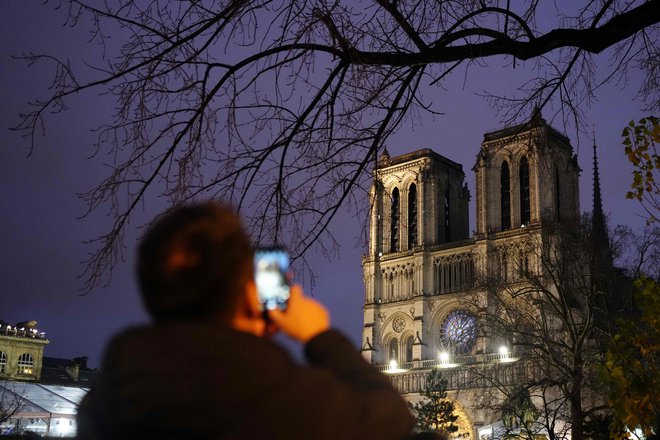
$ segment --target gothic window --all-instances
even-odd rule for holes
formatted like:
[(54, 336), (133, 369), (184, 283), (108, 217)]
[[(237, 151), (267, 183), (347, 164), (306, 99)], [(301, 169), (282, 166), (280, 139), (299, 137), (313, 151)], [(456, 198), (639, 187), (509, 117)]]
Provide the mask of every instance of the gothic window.
[(389, 344), (388, 354), (389, 356), (389, 361), (394, 360), (398, 362), (398, 342), (396, 339), (392, 339)]
[(561, 222), (561, 203), (560, 190), (559, 171), (558, 167), (555, 167), (555, 202), (556, 216), (557, 222)]
[(399, 243), (399, 192), (398, 188), (394, 188), (392, 193), (391, 206), (391, 247), (390, 252), (397, 252), (400, 250)]
[(417, 195), (416, 184), (412, 183), (409, 189), (408, 196), (408, 248), (412, 248), (418, 244), (417, 239), (417, 226), (418, 218), (417, 199)]
[(449, 185), (447, 185), (444, 196), (444, 238), (445, 242), (451, 242), (450, 216), (451, 212), (450, 211), (450, 196)]
[(474, 265), (471, 256), (464, 254), (458, 258), (442, 259), (434, 262), (434, 274), (435, 292), (440, 293), (446, 293), (469, 289), (473, 287), (474, 283)]
[(17, 370), (18, 375), (33, 375), (34, 360), (33, 356), (27, 353), (23, 353), (25, 354), (21, 354), (18, 360), (18, 372)]
[(524, 278), (529, 274), (529, 259), (527, 254), (525, 253), (521, 253), (519, 259), (519, 278), (523, 279)]
[(7, 360), (7, 356), (5, 352), (0, 351), (0, 373), (5, 373), (6, 371)]
[(511, 228), (510, 197), (510, 175), (508, 163), (504, 161), (501, 167), (500, 183), (501, 205), (501, 229), (506, 230)]
[(501, 277), (502, 281), (508, 281), (508, 256), (506, 253), (502, 253), (501, 256)]
[(409, 336), (406, 340), (405, 345), (405, 362), (412, 362), (413, 358), (413, 336)]
[(394, 299), (394, 277), (393, 273), (390, 273), (388, 278), (388, 301), (393, 301)]
[(457, 354), (467, 354), (475, 347), (477, 336), (477, 320), (472, 314), (464, 310), (455, 310), (448, 315), (441, 327), (441, 340), (443, 345)]
[(520, 193), (521, 225), (529, 224), (530, 220), (530, 199), (529, 176), (529, 166), (526, 157), (523, 157), (520, 163), (519, 169), (520, 187)]

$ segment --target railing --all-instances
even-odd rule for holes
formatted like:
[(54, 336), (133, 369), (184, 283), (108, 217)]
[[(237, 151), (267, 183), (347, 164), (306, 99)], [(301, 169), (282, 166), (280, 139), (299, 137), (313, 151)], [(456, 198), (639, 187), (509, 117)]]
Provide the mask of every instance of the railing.
[(488, 234), (488, 237), (492, 240), (511, 237), (532, 231), (540, 229), (540, 223), (533, 223), (527, 225), (506, 230)]
[[(461, 366), (454, 368), (442, 369), (441, 377), (447, 382), (447, 390), (460, 390), (491, 387), (496, 386), (510, 386), (535, 380), (542, 374), (539, 366), (529, 363), (514, 362), (510, 363), (492, 363), (481, 367), (473, 366)], [(391, 372), (388, 376), (399, 393), (418, 393), (426, 389), (426, 382), (429, 370), (417, 369), (406, 370), (402, 369), (398, 372)]]
[(0, 335), (33, 339), (47, 340), (45, 332), (41, 332), (36, 329), (24, 328), (13, 327), (9, 325), (5, 326), (0, 326)]
[(433, 368), (452, 369), (456, 368), (480, 365), (507, 364), (514, 363), (520, 359), (521, 354), (517, 351), (511, 352), (506, 352), (498, 353), (490, 353), (470, 355), (456, 355), (442, 359), (435, 358), (433, 359), (411, 361), (399, 364), (376, 365), (375, 368), (379, 371), (391, 374), (402, 373), (411, 370), (429, 369)]
[(469, 238), (464, 240), (458, 241), (448, 242), (440, 244), (430, 246), (426, 249), (430, 252), (433, 252), (441, 250), (474, 245), (476, 241), (474, 238)]

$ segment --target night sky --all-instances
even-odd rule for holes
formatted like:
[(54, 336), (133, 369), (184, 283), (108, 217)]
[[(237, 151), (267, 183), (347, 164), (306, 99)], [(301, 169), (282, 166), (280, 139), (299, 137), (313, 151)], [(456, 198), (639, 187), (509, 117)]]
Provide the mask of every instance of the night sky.
[[(123, 263), (116, 267), (110, 283), (81, 297), (82, 282), (78, 277), (84, 268), (81, 263), (93, 248), (83, 243), (107, 231), (111, 220), (101, 210), (81, 220), (87, 206), (76, 195), (90, 189), (109, 172), (108, 159), (103, 153), (91, 158), (94, 135), (90, 130), (107, 120), (114, 106), (111, 98), (93, 93), (76, 96), (68, 102), (70, 111), (52, 115), (29, 158), (29, 140), (8, 128), (17, 125), (19, 112), (26, 110), (28, 102), (47, 97), (51, 71), (39, 66), (29, 68), (26, 62), (10, 58), (21, 53), (38, 52), (69, 57), (74, 65), (99, 59), (99, 47), (88, 44), (85, 29), (63, 27), (64, 13), (35, 0), (3, 0), (0, 11), (0, 99), (1, 105), (0, 218), (0, 318), (13, 323), (33, 318), (51, 341), (45, 356), (69, 358), (88, 354), (92, 366), (97, 366), (104, 346), (110, 336), (126, 326), (147, 321), (140, 303), (133, 276), (133, 256), (140, 225), (165, 208), (165, 200), (151, 198), (127, 231)], [(471, 170), (484, 133), (501, 127), (500, 119), (484, 99), (474, 94), (485, 91), (512, 91), (523, 82), (524, 66), (512, 71), (504, 60), (492, 60), (488, 69), (475, 69), (466, 77), (459, 72), (445, 87), (426, 87), (424, 95), (443, 116), (420, 115), (401, 127), (398, 133), (386, 142), (391, 157), (421, 148), (430, 148), (462, 164), (472, 196), (470, 222), (474, 230), (474, 178)], [(621, 143), (621, 131), (628, 121), (646, 116), (641, 103), (634, 100), (642, 76), (633, 70), (624, 82), (600, 89), (597, 100), (583, 108), (590, 125), (594, 125), (599, 152), (605, 212), (610, 215), (610, 224), (626, 224), (639, 229), (643, 223), (640, 206), (624, 198), (633, 170), (626, 160)], [(365, 249), (356, 220), (343, 214), (331, 227), (341, 246), (339, 256), (330, 260), (320, 255), (312, 255), (310, 260), (318, 282), (310, 293), (329, 307), (334, 323), (359, 344), (362, 321), (363, 288), (360, 263)], [(592, 193), (591, 126), (578, 136), (574, 128), (557, 120), (550, 123), (570, 137), (582, 167), (580, 194), (582, 211), (590, 210)], [(600, 78), (610, 71), (608, 51), (596, 57)]]

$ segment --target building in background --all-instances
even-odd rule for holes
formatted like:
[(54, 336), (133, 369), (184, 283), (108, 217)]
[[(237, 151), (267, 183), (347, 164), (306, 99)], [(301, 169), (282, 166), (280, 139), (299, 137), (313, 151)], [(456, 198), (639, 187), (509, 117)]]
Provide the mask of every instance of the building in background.
[(49, 342), (46, 338), (44, 332), (40, 332), (36, 327), (36, 321), (28, 321), (19, 323), (14, 326), (0, 319), (0, 379), (4, 379), (28, 381), (38, 381), (41, 376), (41, 370), (44, 348)]
[(542, 244), (542, 219), (558, 223), (580, 216), (578, 179), (580, 171), (569, 138), (548, 125), (536, 111), (536, 116), (528, 123), (485, 134), (473, 170), (476, 175), (476, 230), (470, 237), (468, 218), (469, 195), (462, 166), (426, 148), (393, 158), (385, 151), (379, 159), (371, 190), (370, 237), (368, 254), (362, 259), (365, 294), (362, 353), (367, 360), (391, 375), (392, 382), (408, 401), (417, 402), (430, 368), (441, 368), (458, 415), (460, 431), (473, 439), (491, 435), (496, 415), (484, 407), (485, 368), (497, 377), (497, 382), (506, 384), (520, 379), (518, 355), (504, 338), (485, 335), (481, 329), (478, 311), (466, 305), (485, 293), (481, 281), (493, 276), (508, 283), (521, 283), (523, 273), (538, 269), (537, 253), (529, 250), (530, 243)]
[(45, 333), (38, 330), (35, 321), (22, 322), (13, 326), (6, 322), (0, 320), (0, 435), (29, 433), (59, 437), (73, 437), (76, 433), (76, 417), (78, 405), (88, 390), (91, 382), (99, 371), (87, 368), (87, 357), (76, 358), (72, 360), (43, 357), (44, 348), (49, 342), (46, 338)]

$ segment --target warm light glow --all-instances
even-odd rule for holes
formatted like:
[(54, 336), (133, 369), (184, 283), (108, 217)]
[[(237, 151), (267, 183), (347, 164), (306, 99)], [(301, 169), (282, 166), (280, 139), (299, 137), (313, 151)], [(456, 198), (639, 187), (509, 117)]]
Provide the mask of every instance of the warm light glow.
[(397, 370), (398, 368), (398, 364), (396, 360), (392, 359), (389, 363), (390, 370)]
[(440, 363), (439, 367), (442, 368), (453, 368), (457, 366), (458, 366), (458, 364), (452, 363), (450, 363), (450, 354), (447, 352), (440, 352), (438, 356)]
[(491, 436), (493, 431), (491, 426), (490, 426), (480, 429), (479, 430), (479, 438), (483, 438), (484, 436), (489, 437)]
[(517, 360), (511, 357), (509, 349), (505, 346), (502, 346), (499, 348), (500, 362), (512, 362)]

